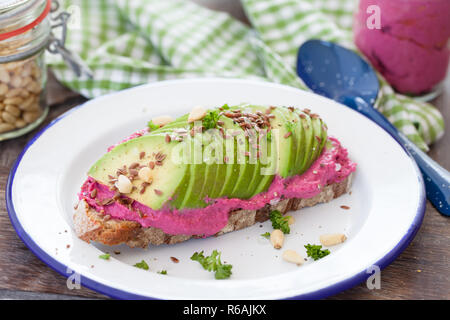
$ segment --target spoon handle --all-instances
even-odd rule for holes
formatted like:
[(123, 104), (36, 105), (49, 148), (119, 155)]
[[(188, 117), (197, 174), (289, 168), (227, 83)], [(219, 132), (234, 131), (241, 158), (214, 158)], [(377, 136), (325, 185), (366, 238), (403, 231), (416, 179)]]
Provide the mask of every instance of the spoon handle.
[(442, 215), (450, 216), (450, 173), (427, 155), (408, 139), (404, 134), (400, 132), (378, 111), (369, 105), (362, 99), (358, 97), (354, 99), (348, 99), (343, 103), (364, 115), (376, 123), (389, 133), (396, 141), (400, 143), (415, 160), (421, 171), (423, 176), (426, 189), (427, 198)]

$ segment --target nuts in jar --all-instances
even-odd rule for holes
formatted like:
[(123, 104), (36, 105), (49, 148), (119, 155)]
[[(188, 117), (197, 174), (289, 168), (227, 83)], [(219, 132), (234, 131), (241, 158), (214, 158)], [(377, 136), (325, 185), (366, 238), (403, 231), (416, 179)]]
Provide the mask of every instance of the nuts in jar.
[(23, 0), (19, 1), (6, 1), (0, 2), (0, 140), (17, 137), (30, 131), (40, 124), (49, 110), (45, 100), (46, 70), (44, 59), (44, 52), (49, 42), (51, 28), (49, 14), (52, 8), (52, 3), (57, 3), (49, 0)]
[(42, 72), (39, 63), (39, 55), (20, 61), (16, 61), (4, 64), (0, 64), (0, 133), (22, 128), (34, 122), (42, 115), (43, 111), (40, 105), (42, 89)]

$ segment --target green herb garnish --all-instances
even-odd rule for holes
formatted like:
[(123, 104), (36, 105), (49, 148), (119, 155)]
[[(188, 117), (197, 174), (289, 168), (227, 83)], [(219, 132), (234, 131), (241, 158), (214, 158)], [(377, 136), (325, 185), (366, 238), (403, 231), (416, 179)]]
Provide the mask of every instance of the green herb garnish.
[(200, 253), (196, 252), (192, 255), (191, 260), (199, 262), (205, 270), (210, 271), (215, 271), (215, 279), (224, 279), (229, 278), (231, 274), (232, 265), (228, 264), (222, 264), (220, 257), (221, 257), (221, 253), (214, 249), (210, 256), (205, 257), (202, 250)]
[(261, 236), (266, 238), (269, 239), (271, 234), (269, 233), (271, 232), (268, 232), (261, 234)]
[(304, 246), (307, 250), (307, 256), (311, 257), (315, 261), (324, 257), (331, 253), (330, 252), (328, 249), (322, 250), (322, 245), (314, 245), (308, 244)]
[(109, 260), (110, 256), (110, 254), (108, 253), (104, 254), (99, 256), (100, 259)]
[(295, 124), (291, 122), (287, 122), (286, 124), (285, 122), (285, 126), (287, 130), (287, 131), (293, 133), (295, 129), (294, 125)]
[(134, 267), (141, 268), (139, 269), (149, 270), (149, 267), (147, 263), (143, 260), (142, 261), (135, 264)]
[(167, 275), (167, 271), (166, 270), (162, 270), (157, 272), (158, 274)]
[(151, 119), (148, 123), (148, 126), (151, 132), (152, 131), (159, 129), (159, 126), (155, 124), (154, 124), (152, 120)]
[(216, 128), (217, 124), (217, 122), (219, 119), (219, 110), (212, 110), (211, 112), (210, 110), (202, 120), (202, 124), (204, 128), (205, 131), (211, 129)]
[(275, 229), (280, 229), (284, 234), (288, 234), (290, 233), (290, 229), (288, 221), (289, 221), (290, 216), (284, 216), (277, 210), (275, 210), (270, 213), (270, 219), (272, 223), (272, 227)]

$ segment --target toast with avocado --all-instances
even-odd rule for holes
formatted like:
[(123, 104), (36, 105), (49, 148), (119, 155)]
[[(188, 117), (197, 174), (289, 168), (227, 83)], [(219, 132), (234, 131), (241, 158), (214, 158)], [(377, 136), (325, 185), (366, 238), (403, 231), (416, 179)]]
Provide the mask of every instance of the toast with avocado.
[(328, 136), (326, 125), (320, 117), (309, 110), (290, 107), (256, 106), (247, 104), (235, 106), (224, 105), (213, 109), (194, 108), (191, 112), (176, 119), (166, 116), (155, 118), (150, 121), (146, 130), (142, 130), (109, 149), (89, 170), (88, 177), (79, 194), (79, 201), (73, 218), (77, 235), (86, 242), (95, 241), (108, 245), (126, 244), (132, 247), (177, 243), (193, 238), (214, 236), (244, 228), (269, 219), (270, 211), (277, 210), (284, 213), (331, 200), (349, 191), (352, 173), (356, 166), (348, 157), (347, 152), (336, 139)]

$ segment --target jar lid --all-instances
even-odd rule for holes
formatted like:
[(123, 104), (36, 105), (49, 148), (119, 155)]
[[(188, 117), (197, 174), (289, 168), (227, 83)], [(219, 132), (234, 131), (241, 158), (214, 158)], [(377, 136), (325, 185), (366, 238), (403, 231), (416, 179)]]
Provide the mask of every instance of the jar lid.
[(0, 0), (0, 14), (18, 7), (26, 3), (27, 2), (34, 2), (31, 0)]
[[(46, 18), (51, 9), (52, 0), (42, 0), (45, 2), (45, 6), (43, 10), (36, 19), (25, 25), (17, 29), (3, 33), (0, 33), (0, 40), (4, 40), (18, 35), (32, 29)], [(34, 6), (39, 4), (38, 0), (0, 0), (0, 17), (3, 18), (8, 15), (9, 12), (14, 12), (14, 15), (18, 14), (14, 8), (20, 8), (22, 12), (28, 10)]]

